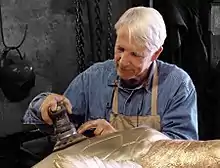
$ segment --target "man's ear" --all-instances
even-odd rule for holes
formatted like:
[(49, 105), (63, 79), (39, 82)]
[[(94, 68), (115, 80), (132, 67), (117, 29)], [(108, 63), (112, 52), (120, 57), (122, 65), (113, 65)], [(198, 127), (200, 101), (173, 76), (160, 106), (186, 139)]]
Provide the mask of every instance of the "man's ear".
[(162, 45), (154, 54), (152, 57), (151, 61), (156, 61), (154, 60), (158, 59), (159, 56), (163, 50), (163, 49)]

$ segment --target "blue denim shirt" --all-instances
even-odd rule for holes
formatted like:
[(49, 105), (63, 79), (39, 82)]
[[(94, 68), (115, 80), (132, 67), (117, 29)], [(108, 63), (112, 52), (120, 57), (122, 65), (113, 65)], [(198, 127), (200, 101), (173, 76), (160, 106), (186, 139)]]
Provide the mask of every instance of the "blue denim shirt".
[[(161, 132), (174, 139), (198, 139), (197, 107), (197, 100), (195, 87), (190, 77), (186, 72), (174, 65), (157, 60), (159, 80), (158, 87), (158, 113), (161, 118)], [(70, 84), (64, 94), (70, 101), (73, 107), (72, 110), (74, 115), (84, 116), (84, 122), (90, 120), (102, 118), (109, 120), (112, 105), (114, 82), (117, 78), (117, 75), (114, 62), (113, 60), (108, 60), (101, 63), (97, 63), (93, 65), (85, 71), (77, 76)], [(134, 116), (138, 115), (142, 116), (151, 114), (151, 91), (153, 74), (153, 70), (148, 77), (148, 85), (145, 87), (140, 87), (132, 90), (121, 87), (119, 87), (119, 98), (118, 109), (121, 114)], [(24, 118), (24, 123), (29, 124), (43, 124), (40, 115), (39, 108), (43, 100), (50, 93), (42, 93), (34, 98), (26, 112)]]

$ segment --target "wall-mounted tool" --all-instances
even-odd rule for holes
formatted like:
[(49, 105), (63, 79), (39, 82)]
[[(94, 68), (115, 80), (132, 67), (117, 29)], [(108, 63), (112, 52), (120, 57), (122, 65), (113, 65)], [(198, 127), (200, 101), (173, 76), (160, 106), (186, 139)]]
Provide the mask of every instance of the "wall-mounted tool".
[[(2, 40), (4, 47), (2, 54), (0, 56), (0, 87), (2, 90), (6, 98), (10, 101), (15, 102), (20, 101), (24, 99), (28, 96), (30, 91), (35, 85), (35, 75), (33, 67), (30, 64), (27, 60), (25, 60), (21, 53), (19, 49), (25, 40), (27, 33), (28, 26), (26, 24), (25, 31), (23, 38), (20, 43), (16, 46), (8, 46), (5, 42), (3, 31), (2, 11), (0, 5), (0, 18), (1, 34)], [(20, 58), (21, 59), (17, 61), (13, 58), (17, 57), (17, 53)], [(10, 52), (12, 51), (17, 51), (14, 53)], [(11, 57), (10, 59), (9, 57), (9, 52)]]

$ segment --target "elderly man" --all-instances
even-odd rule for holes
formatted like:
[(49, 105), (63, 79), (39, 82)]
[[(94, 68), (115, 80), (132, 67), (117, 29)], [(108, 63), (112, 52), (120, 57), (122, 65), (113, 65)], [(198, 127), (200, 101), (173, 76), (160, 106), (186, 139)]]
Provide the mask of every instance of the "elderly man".
[[(56, 110), (58, 103), (62, 102), (68, 110), (70, 119), (74, 120), (76, 125), (80, 126), (77, 132), (82, 133), (87, 130), (94, 129), (94, 135), (101, 135), (132, 128), (143, 125), (147, 125), (159, 131), (173, 139), (198, 139), (197, 112), (197, 104), (195, 88), (192, 81), (186, 72), (174, 65), (159, 61), (158, 58), (163, 49), (163, 44), (166, 38), (166, 28), (162, 17), (159, 12), (152, 8), (142, 7), (135, 7), (128, 10), (123, 14), (115, 25), (117, 37), (115, 47), (115, 53), (114, 60), (108, 60), (104, 62), (95, 64), (79, 75), (73, 80), (63, 95), (59, 95), (52, 93), (43, 93), (35, 97), (31, 103), (24, 117), (25, 123), (30, 124), (43, 125), (44, 130), (51, 127), (52, 121), (48, 114), (49, 110)], [(84, 117), (84, 121), (76, 120), (78, 116)]]

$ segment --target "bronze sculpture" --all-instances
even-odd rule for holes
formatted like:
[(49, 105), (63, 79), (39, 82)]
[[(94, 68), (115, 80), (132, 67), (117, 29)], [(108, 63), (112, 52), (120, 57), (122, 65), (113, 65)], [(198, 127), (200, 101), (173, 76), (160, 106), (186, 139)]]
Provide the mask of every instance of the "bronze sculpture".
[[(110, 161), (108, 164), (116, 164), (118, 162), (118, 167), (123, 167), (122, 164), (126, 167), (149, 168), (182, 168), (180, 167), (189, 168), (216, 167), (220, 167), (220, 140), (204, 141), (172, 140), (160, 132), (148, 127), (139, 127), (132, 129), (118, 132), (106, 135), (86, 139), (65, 149), (60, 150), (53, 153), (33, 167), (36, 168), (67, 168), (71, 167), (72, 168), (77, 167), (77, 164), (88, 161), (88, 162), (95, 161), (104, 164)], [(75, 162), (70, 162), (72, 160)]]

